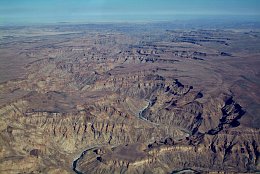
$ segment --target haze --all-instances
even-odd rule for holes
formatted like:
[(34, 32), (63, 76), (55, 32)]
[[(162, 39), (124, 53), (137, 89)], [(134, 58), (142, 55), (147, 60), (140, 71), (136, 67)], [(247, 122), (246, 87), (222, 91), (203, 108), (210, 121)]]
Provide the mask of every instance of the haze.
[(31, 0), (0, 0), (0, 25), (12, 24), (37, 23), (50, 23), (69, 22), (78, 23), (101, 22), (117, 22), (160, 21), (164, 20), (165, 21), (200, 18), (211, 16), (219, 17), (220, 16), (241, 18), (241, 16), (257, 19), (260, 14), (258, 9), (260, 8), (260, 1), (256, 0), (178, 0), (123, 0), (79, 0), (75, 1), (65, 0), (37, 0), (39, 1)]

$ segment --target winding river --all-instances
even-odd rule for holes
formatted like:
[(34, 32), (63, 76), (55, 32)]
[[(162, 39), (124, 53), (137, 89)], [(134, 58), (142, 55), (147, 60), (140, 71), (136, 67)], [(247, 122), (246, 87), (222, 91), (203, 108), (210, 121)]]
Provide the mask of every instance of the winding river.
[(159, 124), (152, 122), (144, 117), (144, 115), (146, 111), (147, 109), (148, 111), (148, 109), (152, 104), (152, 102), (147, 100), (148, 104), (147, 102), (147, 106), (146, 106), (141, 110), (140, 110), (139, 114), (139, 118), (154, 125), (158, 126)]
[[(77, 174), (84, 174), (78, 170), (77, 167), (78, 161), (83, 158), (83, 157), (87, 152), (88, 151), (96, 148), (99, 146), (94, 146), (96, 147), (89, 148), (83, 151), (78, 158), (77, 158), (73, 161), (72, 166), (73, 171)], [(141, 110), (140, 110), (139, 114), (139, 118), (150, 123), (156, 125), (160, 125), (155, 123), (154, 123), (145, 118), (144, 119), (144, 115), (146, 111), (151, 105), (151, 101), (146, 101), (148, 102), (147, 105), (148, 106), (146, 106)]]
[(77, 169), (77, 164), (80, 159), (84, 157), (83, 156), (87, 153), (87, 151), (97, 148), (96, 147), (92, 147), (92, 148), (87, 149), (83, 151), (79, 157), (73, 161), (72, 166), (73, 171), (77, 174), (84, 174), (78, 170)]
[[(151, 108), (152, 102), (148, 100), (147, 101), (147, 105), (141, 110), (140, 111), (138, 115), (139, 119), (143, 120), (150, 123), (151, 124), (158, 126), (159, 124), (152, 122), (144, 117), (145, 112), (149, 109), (150, 106)], [(83, 151), (79, 157), (73, 161), (72, 166), (73, 171), (77, 174), (84, 174), (77, 169), (77, 164), (80, 159), (83, 158), (83, 157), (87, 152), (88, 151), (98, 147), (99, 146), (95, 146), (95, 147), (90, 148)]]

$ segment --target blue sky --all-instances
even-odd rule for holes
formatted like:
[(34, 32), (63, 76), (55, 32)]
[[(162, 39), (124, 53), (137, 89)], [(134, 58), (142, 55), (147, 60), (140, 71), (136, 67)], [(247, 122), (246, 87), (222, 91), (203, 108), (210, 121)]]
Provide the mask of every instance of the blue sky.
[(236, 15), (240, 16), (255, 15), (260, 15), (260, 0), (0, 0), (0, 24), (15, 23), (40, 23), (73, 22), (106, 22), (121, 21), (125, 22), (134, 21), (138, 21), (176, 20), (180, 19), (184, 16), (189, 17), (215, 15)]

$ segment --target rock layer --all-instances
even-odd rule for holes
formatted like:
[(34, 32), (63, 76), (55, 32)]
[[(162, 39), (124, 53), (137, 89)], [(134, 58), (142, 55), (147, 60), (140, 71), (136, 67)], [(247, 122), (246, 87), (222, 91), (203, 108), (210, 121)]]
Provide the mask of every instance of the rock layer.
[[(240, 36), (237, 32), (227, 31), (181, 31), (162, 30), (162, 33), (152, 32), (147, 38), (147, 33), (142, 30), (137, 34), (108, 30), (103, 32), (84, 33), (65, 36), (57, 36), (42, 38), (19, 52), (22, 56), (27, 56), (31, 61), (26, 64), (23, 78), (10, 80), (0, 84), (0, 173), (151, 173), (206, 172), (258, 172), (260, 168), (259, 126), (250, 126), (250, 118), (257, 118), (248, 112), (247, 107), (249, 102), (241, 99), (244, 92), (237, 93), (246, 87), (232, 87), (242, 79), (240, 70), (234, 68), (231, 62), (235, 58), (231, 48), (236, 49), (235, 40)], [(256, 83), (242, 81), (252, 89), (257, 89)], [(255, 93), (249, 93), (253, 102), (258, 100)], [(234, 74), (238, 74), (238, 81), (232, 81)], [(231, 78), (229, 72), (224, 71), (230, 67), (232, 71)], [(212, 47), (209, 43), (219, 46)], [(20, 39), (21, 44), (25, 41)]]

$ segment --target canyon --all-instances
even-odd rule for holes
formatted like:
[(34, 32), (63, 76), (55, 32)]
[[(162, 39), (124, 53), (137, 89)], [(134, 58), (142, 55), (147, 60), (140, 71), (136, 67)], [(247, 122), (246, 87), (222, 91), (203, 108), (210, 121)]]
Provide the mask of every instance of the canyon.
[(101, 24), (71, 25), (63, 24), (41, 27), (2, 27), (0, 37), (0, 173), (151, 173), (251, 173), (260, 172), (260, 96), (259, 92), (260, 82), (260, 30), (230, 29), (178, 29), (169, 25), (157, 24)]

